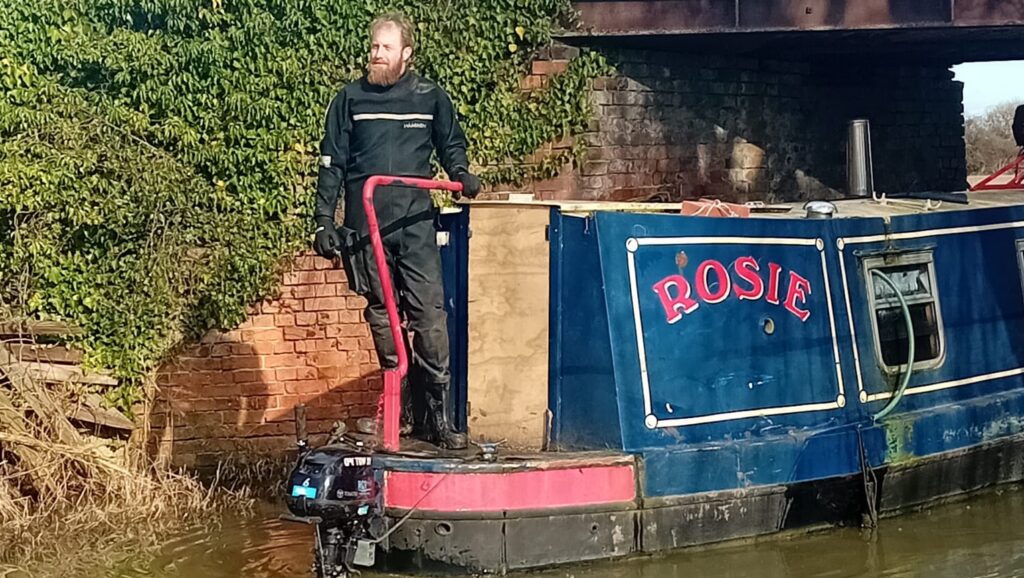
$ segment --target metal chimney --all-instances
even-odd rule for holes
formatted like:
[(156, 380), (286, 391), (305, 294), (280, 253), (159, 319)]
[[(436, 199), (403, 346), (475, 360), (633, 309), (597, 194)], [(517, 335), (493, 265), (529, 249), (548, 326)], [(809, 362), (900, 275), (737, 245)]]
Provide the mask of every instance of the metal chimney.
[(856, 119), (849, 122), (847, 154), (848, 192), (850, 196), (868, 197), (874, 195), (873, 168), (871, 147), (870, 124), (867, 119)]

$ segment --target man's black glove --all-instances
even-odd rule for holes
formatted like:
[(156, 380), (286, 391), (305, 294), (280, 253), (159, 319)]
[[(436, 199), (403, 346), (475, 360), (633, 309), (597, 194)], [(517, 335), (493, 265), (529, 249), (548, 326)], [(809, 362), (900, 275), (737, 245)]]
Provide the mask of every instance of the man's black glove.
[(342, 248), (342, 244), (341, 239), (337, 232), (332, 219), (324, 217), (318, 217), (316, 220), (317, 226), (315, 232), (315, 236), (313, 247), (317, 254), (329, 260), (334, 258)]
[(481, 187), (481, 181), (477, 176), (464, 170), (457, 172), (454, 176), (454, 180), (462, 184), (463, 188), (461, 194), (469, 198), (474, 198), (480, 193)]

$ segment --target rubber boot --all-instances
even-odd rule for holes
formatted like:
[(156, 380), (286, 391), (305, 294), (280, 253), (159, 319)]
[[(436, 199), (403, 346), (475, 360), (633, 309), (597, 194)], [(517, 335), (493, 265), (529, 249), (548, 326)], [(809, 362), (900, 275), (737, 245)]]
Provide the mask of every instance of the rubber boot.
[(406, 419), (406, 412), (408, 412), (408, 422), (411, 426), (410, 436), (419, 439), (427, 439), (426, 412), (426, 403), (424, 391), (424, 379), (421, 370), (415, 364), (410, 367), (408, 378), (408, 392), (403, 391), (403, 424)]
[(414, 421), (413, 410), (413, 401), (409, 379), (407, 376), (402, 378), (400, 390), (401, 400), (400, 406), (401, 410), (400, 417), (400, 436), (405, 437), (413, 433), (413, 425)]
[(427, 427), (428, 441), (444, 449), (459, 450), (464, 449), (469, 445), (465, 434), (455, 432), (448, 418), (448, 384), (434, 384), (427, 392)]

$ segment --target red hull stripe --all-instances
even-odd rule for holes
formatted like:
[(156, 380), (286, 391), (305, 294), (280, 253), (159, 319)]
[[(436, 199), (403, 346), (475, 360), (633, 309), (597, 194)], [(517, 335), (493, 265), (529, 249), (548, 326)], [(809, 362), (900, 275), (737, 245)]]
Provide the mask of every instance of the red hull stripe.
[(386, 472), (384, 496), (385, 505), (390, 508), (445, 512), (475, 512), (542, 509), (629, 502), (636, 498), (633, 466), (608, 466), (585, 468), (523, 471), (502, 473), (474, 473)]

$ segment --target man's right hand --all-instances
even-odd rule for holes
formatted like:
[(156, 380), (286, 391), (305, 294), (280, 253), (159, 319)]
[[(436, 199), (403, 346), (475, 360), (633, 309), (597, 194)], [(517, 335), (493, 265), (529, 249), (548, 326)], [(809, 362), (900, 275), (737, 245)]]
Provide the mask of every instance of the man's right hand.
[(333, 220), (321, 217), (316, 220), (317, 224), (313, 246), (316, 253), (322, 257), (331, 260), (338, 255), (342, 249), (342, 244), (341, 239), (336, 230)]

